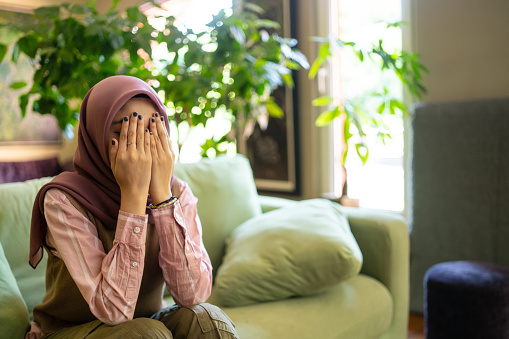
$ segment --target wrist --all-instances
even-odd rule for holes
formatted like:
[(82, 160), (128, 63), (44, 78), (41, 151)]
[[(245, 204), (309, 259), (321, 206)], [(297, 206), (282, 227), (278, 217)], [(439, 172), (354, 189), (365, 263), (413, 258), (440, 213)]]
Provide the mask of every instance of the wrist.
[(168, 192), (164, 193), (157, 193), (151, 194), (152, 204), (157, 205), (164, 201), (165, 201), (171, 198), (172, 196), (171, 192)]
[(139, 194), (131, 194), (122, 192), (121, 197), (120, 210), (127, 213), (139, 215), (146, 215), (146, 202), (147, 204), (146, 198)]

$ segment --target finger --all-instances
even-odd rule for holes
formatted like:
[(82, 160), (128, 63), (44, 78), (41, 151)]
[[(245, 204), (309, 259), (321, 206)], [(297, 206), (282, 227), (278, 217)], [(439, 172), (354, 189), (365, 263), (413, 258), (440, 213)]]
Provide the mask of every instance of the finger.
[(118, 150), (119, 144), (117, 140), (116, 139), (112, 139), (112, 146), (109, 153), (110, 166), (113, 172), (116, 166), (116, 157)]
[(150, 121), (150, 126), (151, 138), (153, 139), (154, 143), (153, 147), (157, 154), (162, 155), (164, 151), (163, 146), (162, 148), (161, 141), (159, 135), (157, 131), (157, 124), (156, 120), (155, 115), (153, 115)]
[(152, 159), (156, 159), (158, 157), (157, 144), (154, 134), (150, 130), (149, 134), (150, 144), (150, 150), (152, 158)]
[(169, 137), (167, 133), (166, 126), (162, 124), (164, 123), (164, 119), (161, 115), (160, 119), (159, 117), (155, 119), (156, 121), (156, 125), (157, 133), (159, 137), (162, 147), (165, 152), (169, 152), (170, 150), (169, 141)]
[(129, 125), (129, 117), (125, 116), (122, 122), (122, 124), (119, 138), (118, 147), (121, 149), (125, 150), (127, 146), (127, 137)]
[(131, 116), (129, 123), (129, 125), (127, 135), (127, 146), (134, 146), (134, 148), (136, 148), (137, 130), (139, 116), (136, 111)]
[(150, 154), (151, 150), (151, 142), (150, 133), (151, 135), (149, 128), (145, 129), (144, 142), (144, 150), (146, 154)]
[(144, 142), (145, 136), (145, 132), (144, 123), (142, 115), (138, 115), (137, 123), (138, 121), (137, 128), (137, 132), (136, 145), (137, 149), (142, 151), (144, 152), (145, 147)]

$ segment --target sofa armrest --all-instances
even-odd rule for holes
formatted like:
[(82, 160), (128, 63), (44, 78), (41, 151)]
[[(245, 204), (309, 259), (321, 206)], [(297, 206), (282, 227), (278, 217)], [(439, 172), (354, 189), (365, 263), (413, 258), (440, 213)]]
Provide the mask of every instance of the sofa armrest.
[(0, 243), (0, 320), (1, 338), (24, 338), (30, 324), (28, 311), (8, 262), (5, 255), (2, 245)]
[(381, 338), (406, 338), (407, 330), (409, 303), (409, 232), (405, 221), (401, 216), (391, 213), (345, 207), (352, 232), (363, 254), (363, 266), (360, 272), (378, 280), (386, 286), (392, 295), (394, 304), (392, 325), (390, 331)]
[(259, 199), (263, 213), (269, 212), (276, 209), (292, 205), (292, 204), (296, 203), (296, 201), (288, 199), (275, 197), (268, 196), (264, 196), (258, 195)]
[[(360, 273), (373, 277), (386, 286), (393, 298), (393, 318), (390, 330), (379, 339), (407, 338), (407, 331), (409, 304), (409, 232), (404, 218), (394, 213), (362, 209), (358, 208), (344, 207), (348, 217), (349, 224), (363, 255), (363, 265)], [(283, 198), (264, 196), (259, 196), (262, 209), (264, 213), (283, 207), (293, 205), (295, 201)]]

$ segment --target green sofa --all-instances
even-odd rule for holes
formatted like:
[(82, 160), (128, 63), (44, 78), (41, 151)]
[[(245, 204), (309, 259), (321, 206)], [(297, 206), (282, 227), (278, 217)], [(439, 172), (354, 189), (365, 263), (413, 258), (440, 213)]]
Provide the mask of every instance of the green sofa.
[[(221, 306), (235, 323), (241, 339), (345, 338), (349, 339), (380, 338), (405, 339), (407, 330), (409, 282), (409, 244), (406, 224), (400, 217), (386, 213), (345, 208), (352, 233), (363, 255), (363, 265), (360, 273), (324, 291), (306, 296), (289, 298), (237, 307), (224, 307), (214, 287), (208, 302)], [(225, 241), (233, 230), (245, 221), (263, 213), (297, 203), (290, 200), (257, 195), (249, 162), (242, 156), (232, 158), (222, 157), (193, 164), (177, 164), (175, 175), (188, 182), (198, 199), (198, 210), (202, 222), (204, 243), (210, 256), (215, 272), (221, 264), (225, 248)], [(47, 177), (16, 183), (0, 184), (0, 198), (2, 203), (0, 213), (0, 338), (22, 338), (29, 325), (32, 308), (43, 298), (46, 255), (37, 269), (33, 270), (28, 263), (29, 230), (32, 204), (38, 189), (52, 178)]]

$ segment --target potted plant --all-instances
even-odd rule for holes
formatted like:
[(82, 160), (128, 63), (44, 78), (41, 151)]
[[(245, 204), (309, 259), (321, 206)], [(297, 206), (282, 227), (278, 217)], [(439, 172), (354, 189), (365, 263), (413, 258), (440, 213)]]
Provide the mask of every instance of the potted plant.
[[(242, 152), (245, 144), (245, 128), (262, 115), (282, 116), (283, 112), (273, 100), (270, 93), (279, 85), (293, 85), (291, 70), (307, 66), (307, 59), (295, 48), (296, 40), (282, 38), (275, 33), (269, 33), (270, 29), (277, 28), (277, 23), (259, 18), (262, 8), (246, 3), (245, 10), (228, 15), (224, 10), (214, 16), (206, 31), (197, 33), (185, 28), (176, 26), (173, 17), (160, 17), (165, 24), (155, 29), (138, 7), (128, 8), (125, 13), (116, 12), (116, 0), (112, 6), (105, 14), (98, 13), (93, 2), (82, 5), (64, 4), (36, 9), (29, 20), (9, 24), (23, 33), (13, 46), (11, 60), (17, 62), (20, 53), (27, 55), (35, 67), (32, 87), (19, 98), (21, 113), (25, 115), (30, 96), (36, 97), (31, 110), (44, 114), (54, 115), (63, 131), (69, 132), (76, 121), (79, 101), (93, 85), (105, 77), (117, 74), (125, 74), (147, 79), (168, 105), (169, 111), (178, 124), (185, 122), (192, 126), (205, 124), (221, 107), (231, 115), (233, 126), (232, 132), (224, 135), (218, 140), (208, 140), (203, 147), (203, 154), (210, 148), (219, 149), (222, 142), (237, 142), (238, 149)], [(165, 49), (164, 58), (153, 58), (152, 46)], [(0, 61), (5, 55), (8, 47), (0, 43)], [(23, 82), (14, 82), (11, 87), (22, 89), (27, 85)]]
[[(30, 97), (34, 98), (31, 109), (35, 112), (54, 115), (60, 128), (68, 138), (72, 137), (72, 126), (76, 123), (80, 100), (94, 84), (106, 77), (117, 74), (127, 74), (144, 78), (151, 74), (138, 54), (139, 49), (150, 51), (149, 37), (151, 32), (145, 16), (135, 9), (128, 9), (123, 17), (115, 11), (116, 1), (106, 14), (99, 14), (95, 7), (95, 2), (90, 1), (85, 5), (72, 5), (65, 3), (57, 6), (43, 7), (34, 10), (27, 20), (20, 20), (3, 24), (20, 32), (20, 36), (12, 46), (11, 60), (16, 63), (21, 53), (29, 57), (34, 69), (33, 82), (29, 90), (20, 95), (19, 104), (22, 116), (25, 116)], [(10, 87), (24, 90), (28, 84), (24, 82), (15, 82)], [(0, 44), (0, 61), (5, 57), (7, 46)]]

